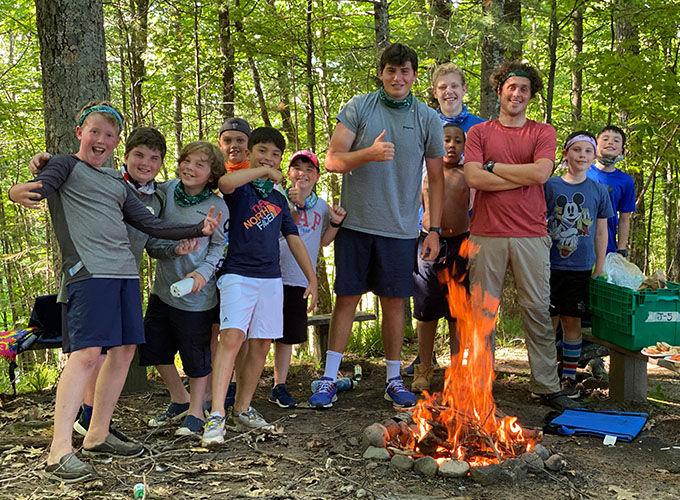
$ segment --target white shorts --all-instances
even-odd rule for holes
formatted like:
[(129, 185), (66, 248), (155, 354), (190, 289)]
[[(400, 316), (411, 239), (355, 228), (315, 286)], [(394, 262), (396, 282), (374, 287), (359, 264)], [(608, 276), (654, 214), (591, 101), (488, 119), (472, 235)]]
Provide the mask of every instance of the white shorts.
[(245, 277), (235, 274), (227, 274), (220, 277), (216, 283), (220, 294), (220, 330), (235, 328), (244, 332), (247, 338), (276, 339), (283, 336), (283, 286), (281, 278), (266, 279)]

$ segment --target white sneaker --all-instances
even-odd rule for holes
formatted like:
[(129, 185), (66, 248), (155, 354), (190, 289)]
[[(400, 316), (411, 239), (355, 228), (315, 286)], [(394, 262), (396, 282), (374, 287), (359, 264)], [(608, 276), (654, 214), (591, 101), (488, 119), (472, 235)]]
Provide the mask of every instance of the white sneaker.
[(268, 423), (258, 411), (251, 406), (246, 411), (240, 412), (233, 411), (233, 417), (237, 424), (237, 429), (242, 431), (245, 430), (259, 429), (264, 430), (274, 430), (274, 425)]
[(204, 427), (204, 431), (202, 437), (202, 446), (207, 446), (211, 444), (218, 444), (224, 442), (225, 426), (225, 417), (216, 412), (210, 414)]

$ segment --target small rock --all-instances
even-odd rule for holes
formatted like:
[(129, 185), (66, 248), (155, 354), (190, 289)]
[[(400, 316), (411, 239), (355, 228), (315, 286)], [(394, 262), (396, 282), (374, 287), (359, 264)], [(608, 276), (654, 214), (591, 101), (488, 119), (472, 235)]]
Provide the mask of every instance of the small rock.
[(529, 470), (534, 471), (539, 471), (543, 470), (544, 462), (539, 455), (535, 452), (527, 452), (522, 455), (519, 459), (523, 461), (527, 464)]
[(496, 464), (489, 464), (491, 465), (480, 467), (474, 467), (470, 469), (470, 477), (477, 483), (483, 486), (487, 486), (495, 483), (499, 481), (500, 471), (500, 466)]
[(539, 443), (534, 446), (534, 447), (532, 451), (538, 454), (541, 459), (545, 461), (546, 460), (550, 457), (552, 453), (546, 447)]
[(362, 488), (357, 490), (356, 495), (357, 498), (362, 498), (366, 496), (367, 494), (366, 490), (365, 490)]
[(517, 483), (522, 481), (526, 478), (528, 467), (527, 463), (519, 459), (511, 459), (503, 462), (500, 467), (499, 476), (499, 481), (510, 483)]
[(364, 450), (370, 446), (385, 448), (389, 439), (389, 433), (385, 427), (378, 423), (374, 423), (364, 429), (362, 436), (362, 446)]
[(549, 470), (553, 471), (558, 472), (563, 469), (566, 465), (566, 461), (562, 455), (558, 454), (554, 454), (545, 461), (545, 467)]
[(385, 420), (380, 423), (385, 427), (388, 432), (389, 436), (389, 440), (393, 439), (400, 433), (400, 428), (398, 424), (394, 420), (390, 419)]
[(464, 477), (469, 473), (470, 467), (468, 463), (464, 461), (452, 460), (448, 460), (443, 462), (439, 468), (439, 474), (444, 477), (453, 478), (459, 478)]
[(378, 463), (376, 462), (370, 462), (365, 465), (367, 466), (365, 466), (367, 470), (372, 470), (377, 468), (378, 467)]
[(414, 465), (415, 470), (428, 477), (432, 477), (436, 475), (439, 467), (437, 463), (433, 457), (429, 456), (425, 456), (415, 460)]
[(392, 458), (390, 462), (393, 466), (400, 470), (405, 471), (412, 469), (414, 465), (414, 461), (410, 457), (403, 455), (395, 454)]
[(399, 438), (399, 443), (403, 446), (407, 445), (412, 439), (412, 435), (408, 426), (405, 422), (401, 421), (398, 424), (400, 429)]
[(413, 412), (407, 412), (403, 411), (396, 414), (392, 419), (398, 423), (401, 422), (407, 423), (405, 424), (410, 425), (412, 422), (412, 418)]
[(359, 440), (355, 437), (350, 437), (348, 440), (348, 442), (351, 446), (356, 447), (358, 447), (360, 443), (359, 444)]
[(365, 451), (362, 457), (369, 460), (390, 460), (391, 457), (390, 454), (386, 448), (375, 447), (370, 445)]

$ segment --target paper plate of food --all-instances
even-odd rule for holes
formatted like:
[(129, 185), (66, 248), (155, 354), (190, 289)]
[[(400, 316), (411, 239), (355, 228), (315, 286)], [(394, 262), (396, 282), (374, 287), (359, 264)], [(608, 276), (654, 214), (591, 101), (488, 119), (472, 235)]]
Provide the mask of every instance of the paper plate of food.
[(665, 360), (675, 364), (680, 365), (680, 354), (675, 354), (673, 355), (667, 356), (663, 359)]
[(656, 344), (646, 347), (641, 350), (641, 353), (646, 356), (653, 358), (664, 358), (669, 357), (680, 354), (680, 346), (673, 346), (665, 342), (657, 342)]

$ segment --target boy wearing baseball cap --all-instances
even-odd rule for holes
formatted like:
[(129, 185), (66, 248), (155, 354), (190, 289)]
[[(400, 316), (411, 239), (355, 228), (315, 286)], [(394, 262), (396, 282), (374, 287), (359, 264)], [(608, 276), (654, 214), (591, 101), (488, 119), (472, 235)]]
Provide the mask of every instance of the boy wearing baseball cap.
[[(320, 245), (329, 245), (334, 239), (346, 215), (345, 210), (339, 206), (330, 206), (316, 195), (315, 186), (320, 177), (320, 169), (318, 157), (312, 151), (302, 150), (294, 153), (289, 162), (288, 177), (291, 187), (285, 190), (299, 234), (306, 248), (316, 272), (316, 263)], [(298, 404), (285, 387), (290, 363), (293, 345), (307, 341), (307, 301), (303, 296), (308, 282), (290, 251), (284, 238), (280, 238), (280, 261), (283, 285), (283, 337), (276, 339), (274, 362), (274, 384), (269, 398), (270, 402), (284, 408), (293, 408)]]
[(241, 118), (234, 117), (226, 119), (221, 127), (218, 136), (218, 144), (225, 156), (226, 160), (225, 167), (228, 173), (248, 168), (249, 164), (248, 157), (249, 157), (248, 142), (251, 133), (251, 129), (247, 121)]

